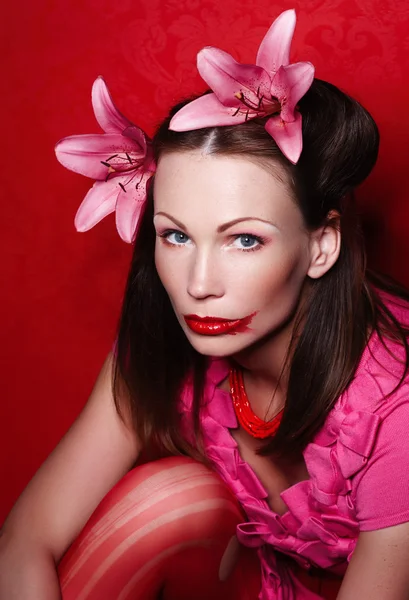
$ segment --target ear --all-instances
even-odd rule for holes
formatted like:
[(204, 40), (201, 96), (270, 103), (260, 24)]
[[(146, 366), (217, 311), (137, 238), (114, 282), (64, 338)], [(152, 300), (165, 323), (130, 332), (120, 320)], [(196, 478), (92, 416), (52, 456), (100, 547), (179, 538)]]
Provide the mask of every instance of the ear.
[(338, 212), (332, 210), (327, 216), (325, 225), (312, 232), (310, 240), (310, 265), (307, 274), (310, 278), (315, 279), (322, 277), (325, 273), (329, 271), (336, 262), (339, 256), (341, 245), (340, 216)]

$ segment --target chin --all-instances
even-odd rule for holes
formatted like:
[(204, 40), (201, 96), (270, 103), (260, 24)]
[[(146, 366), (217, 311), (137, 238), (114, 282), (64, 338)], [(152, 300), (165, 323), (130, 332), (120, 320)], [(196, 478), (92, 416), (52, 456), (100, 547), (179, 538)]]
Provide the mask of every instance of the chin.
[(195, 350), (202, 355), (220, 358), (228, 357), (250, 346), (255, 341), (248, 338), (250, 337), (243, 333), (238, 333), (234, 335), (229, 334), (214, 336), (207, 336), (195, 334), (189, 331), (190, 332), (185, 332), (190, 343)]

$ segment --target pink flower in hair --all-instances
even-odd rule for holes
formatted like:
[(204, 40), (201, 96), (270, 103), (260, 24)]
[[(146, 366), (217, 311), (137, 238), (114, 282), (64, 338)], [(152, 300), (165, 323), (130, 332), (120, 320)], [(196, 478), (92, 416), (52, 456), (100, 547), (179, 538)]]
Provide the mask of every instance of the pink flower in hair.
[(262, 41), (257, 54), (256, 65), (240, 64), (231, 55), (217, 48), (207, 47), (199, 52), (197, 62), (199, 73), (213, 91), (191, 102), (176, 113), (170, 124), (170, 129), (176, 131), (184, 131), (216, 126), (234, 125), (258, 117), (271, 116), (266, 123), (265, 128), (275, 141), (285, 156), (293, 163), (297, 162), (302, 150), (302, 138), (301, 115), (297, 109), (297, 104), (311, 86), (314, 78), (314, 66), (308, 62), (289, 63), (290, 48), (296, 22), (295, 10), (287, 10), (276, 19)]
[(75, 225), (78, 231), (87, 231), (109, 214), (116, 211), (116, 224), (119, 234), (124, 241), (130, 243), (134, 238), (140, 216), (146, 200), (146, 184), (154, 172), (155, 168), (150, 140), (146, 134), (121, 114), (114, 104), (104, 80), (100, 77), (93, 83), (92, 94), (92, 101), (95, 117), (105, 133), (101, 134), (76, 135), (65, 138), (58, 143), (55, 149), (57, 158), (62, 165), (71, 170), (97, 180), (85, 197), (76, 214)]

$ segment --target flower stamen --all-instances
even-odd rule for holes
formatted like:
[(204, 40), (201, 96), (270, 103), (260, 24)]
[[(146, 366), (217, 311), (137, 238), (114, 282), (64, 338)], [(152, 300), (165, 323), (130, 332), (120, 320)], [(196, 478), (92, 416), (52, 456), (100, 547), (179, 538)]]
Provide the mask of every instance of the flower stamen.
[(240, 107), (238, 107), (232, 116), (235, 116), (239, 114), (245, 114), (245, 121), (257, 115), (257, 113), (263, 113), (264, 115), (273, 114), (279, 114), (281, 109), (281, 103), (276, 97), (272, 96), (270, 100), (266, 99), (265, 95), (260, 93), (260, 86), (258, 86), (256, 94), (258, 99), (257, 104), (251, 100), (241, 91), (234, 94), (234, 95), (248, 110), (244, 110)]
[(142, 173), (140, 178), (138, 182), (137, 182), (135, 187), (137, 190), (142, 181), (143, 177), (143, 173)]

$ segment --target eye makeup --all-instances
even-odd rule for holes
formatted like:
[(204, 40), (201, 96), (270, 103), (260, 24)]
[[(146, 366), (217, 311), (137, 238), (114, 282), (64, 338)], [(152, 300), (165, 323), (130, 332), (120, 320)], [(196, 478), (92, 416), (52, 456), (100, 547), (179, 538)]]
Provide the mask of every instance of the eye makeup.
[[(189, 236), (182, 231), (173, 229), (166, 229), (166, 230), (157, 232), (157, 236), (163, 240), (166, 245), (173, 246), (184, 246), (190, 240)], [(257, 245), (247, 247), (245, 246), (234, 246), (239, 250), (245, 252), (253, 251), (261, 249), (269, 240), (265, 237), (249, 233), (239, 233), (229, 236), (232, 241), (232, 247), (235, 242), (245, 238), (256, 241)], [(171, 242), (168, 238), (174, 234), (179, 241)]]
[(242, 238), (246, 238), (251, 240), (255, 240), (257, 243), (257, 245), (249, 246), (234, 246), (241, 251), (246, 252), (259, 250), (268, 242), (267, 238), (258, 235), (252, 234), (246, 232), (246, 233), (235, 234), (231, 236), (233, 238), (233, 242), (241, 240)]

